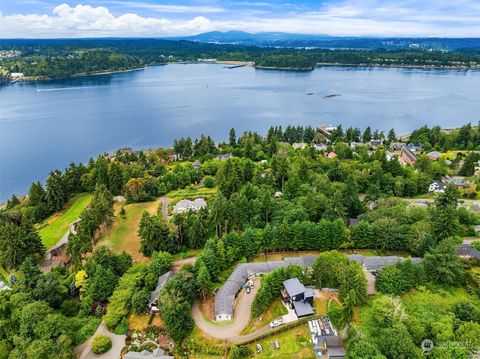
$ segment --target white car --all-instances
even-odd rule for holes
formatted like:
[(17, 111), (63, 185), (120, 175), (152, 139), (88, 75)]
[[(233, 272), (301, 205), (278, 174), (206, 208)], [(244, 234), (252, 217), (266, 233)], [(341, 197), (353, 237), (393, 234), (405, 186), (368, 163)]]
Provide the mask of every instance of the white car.
[(272, 328), (272, 329), (280, 326), (284, 324), (284, 320), (281, 318), (276, 320), (275, 320), (270, 323), (270, 328)]

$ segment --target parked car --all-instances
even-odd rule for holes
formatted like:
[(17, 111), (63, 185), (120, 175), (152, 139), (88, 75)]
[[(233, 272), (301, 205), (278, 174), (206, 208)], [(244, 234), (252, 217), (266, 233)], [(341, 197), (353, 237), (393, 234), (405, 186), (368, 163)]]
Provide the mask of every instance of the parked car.
[(249, 294), (250, 294), (251, 290), (249, 286), (246, 286), (246, 293)]
[(280, 326), (284, 324), (284, 320), (281, 318), (276, 320), (275, 320), (270, 323), (270, 328), (272, 328), (272, 329)]
[(273, 345), (274, 349), (278, 349), (280, 348), (278, 340), (275, 340), (273, 343)]
[(261, 345), (259, 344), (256, 345), (257, 349), (257, 352), (260, 353), (264, 350), (263, 349)]
[(249, 280), (247, 284), (247, 286), (249, 286), (252, 290), (254, 287), (254, 281), (253, 280)]

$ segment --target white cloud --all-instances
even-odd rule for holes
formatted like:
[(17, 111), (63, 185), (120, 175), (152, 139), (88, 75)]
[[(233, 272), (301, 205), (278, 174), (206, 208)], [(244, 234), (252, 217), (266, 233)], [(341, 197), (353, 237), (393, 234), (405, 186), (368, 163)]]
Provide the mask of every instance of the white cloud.
[(3, 15), (0, 11), (0, 37), (85, 37), (108, 36), (167, 36), (186, 35), (215, 30), (242, 30), (250, 32), (273, 31), (316, 34), (327, 34), (339, 36), (412, 36), (478, 37), (480, 33), (480, 4), (475, 0), (461, 0), (461, 4), (448, 0), (348, 0), (326, 3), (308, 11), (298, 8), (293, 11), (290, 5), (282, 9), (274, 9), (267, 13), (259, 14), (251, 10), (235, 10), (209, 6), (196, 6), (162, 5), (141, 2), (109, 0), (109, 4), (127, 4), (122, 9), (134, 11), (135, 5), (140, 9), (185, 13), (181, 16), (171, 19), (157, 16), (145, 17), (132, 12), (122, 13), (117, 6), (114, 14), (105, 6), (78, 5), (74, 7), (66, 4), (62, 4), (54, 8), (51, 14), (15, 14)]
[(53, 15), (28, 14), (0, 15), (0, 33), (2, 37), (53, 37), (70, 36), (75, 37), (98, 36), (153, 36), (185, 34), (208, 31), (211, 25), (209, 20), (203, 16), (199, 16), (187, 21), (172, 22), (164, 18), (142, 17), (134, 13), (126, 13), (119, 16), (113, 16), (106, 7), (93, 7), (89, 5), (79, 5), (72, 7), (66, 4), (62, 4), (53, 9)]
[(158, 12), (167, 13), (221, 13), (226, 11), (224, 8), (212, 6), (183, 5), (161, 4), (157, 4), (145, 2), (129, 1), (108, 0), (103, 3), (126, 8), (146, 9)]

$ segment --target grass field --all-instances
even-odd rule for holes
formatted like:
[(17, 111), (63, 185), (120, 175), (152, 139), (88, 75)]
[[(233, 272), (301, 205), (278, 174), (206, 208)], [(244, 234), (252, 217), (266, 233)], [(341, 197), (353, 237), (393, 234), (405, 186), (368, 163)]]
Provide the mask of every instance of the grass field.
[(190, 199), (199, 197), (203, 197), (207, 198), (214, 195), (218, 192), (218, 188), (210, 188), (202, 187), (192, 186), (184, 189), (180, 189), (172, 191), (167, 194), (167, 198), (175, 200), (186, 199)]
[(288, 313), (287, 309), (285, 307), (282, 303), (280, 298), (275, 298), (275, 299), (266, 312), (262, 314), (259, 318), (254, 319), (252, 318), (244, 329), (241, 334), (247, 334), (255, 331), (267, 325), (272, 321)]
[[(268, 358), (290, 359), (298, 358), (305, 359), (316, 358), (313, 350), (313, 346), (310, 342), (310, 332), (307, 324), (286, 331), (269, 337), (249, 346), (253, 353), (254, 353), (253, 358)], [(262, 353), (257, 353), (256, 343), (261, 345), (263, 349)], [(279, 349), (274, 349), (273, 344), (276, 339), (279, 344)]]
[[(115, 253), (120, 253), (124, 251), (130, 254), (135, 261), (140, 262), (148, 262), (148, 258), (144, 257), (139, 251), (140, 245), (140, 238), (138, 235), (138, 228), (142, 215), (145, 210), (152, 214), (156, 214), (158, 206), (161, 203), (159, 199), (155, 201), (140, 203), (135, 203), (124, 205), (117, 205), (115, 209), (115, 218), (112, 226), (108, 234), (97, 244), (110, 246)], [(119, 214), (122, 207), (125, 209), (125, 216), (123, 219)]]
[(78, 218), (85, 207), (87, 207), (94, 195), (87, 193), (83, 193), (72, 198), (67, 204), (64, 210), (52, 215), (40, 224), (41, 229), (38, 232), (44, 245), (48, 249), (54, 246), (66, 233), (70, 224)]
[(151, 323), (149, 325), (150, 318), (150, 314), (140, 314), (132, 313), (129, 318), (128, 325), (129, 330), (145, 330), (150, 326), (160, 327), (164, 327), (164, 323), (159, 315), (155, 315)]

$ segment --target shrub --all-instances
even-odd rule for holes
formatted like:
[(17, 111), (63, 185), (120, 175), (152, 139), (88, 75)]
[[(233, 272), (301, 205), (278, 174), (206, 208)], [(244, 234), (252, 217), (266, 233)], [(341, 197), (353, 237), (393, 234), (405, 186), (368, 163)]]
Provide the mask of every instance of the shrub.
[(110, 338), (106, 335), (100, 334), (101, 335), (96, 335), (93, 339), (91, 346), (91, 348), (92, 352), (96, 354), (100, 354), (108, 352), (111, 348), (112, 346), (112, 342)]
[(206, 176), (204, 180), (204, 186), (207, 188), (213, 188), (215, 185), (215, 181), (213, 177), (211, 176)]
[(132, 266), (121, 278), (115, 290), (110, 298), (107, 313), (105, 317), (105, 323), (110, 330), (114, 329), (128, 314), (131, 308), (132, 297), (134, 293), (141, 289), (143, 287), (145, 274), (147, 271), (147, 266), (139, 264), (138, 265)]

